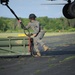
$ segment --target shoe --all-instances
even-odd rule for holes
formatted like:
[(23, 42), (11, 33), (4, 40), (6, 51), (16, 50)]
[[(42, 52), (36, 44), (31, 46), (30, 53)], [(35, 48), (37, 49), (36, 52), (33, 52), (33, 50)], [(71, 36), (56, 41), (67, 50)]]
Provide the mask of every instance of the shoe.
[(37, 52), (37, 56), (41, 57), (39, 56), (41, 56), (40, 52)]
[(44, 45), (43, 44), (44, 51), (46, 51), (50, 49), (48, 46)]
[(37, 54), (33, 56), (36, 57), (41, 57), (41, 56), (40, 52), (37, 52)]

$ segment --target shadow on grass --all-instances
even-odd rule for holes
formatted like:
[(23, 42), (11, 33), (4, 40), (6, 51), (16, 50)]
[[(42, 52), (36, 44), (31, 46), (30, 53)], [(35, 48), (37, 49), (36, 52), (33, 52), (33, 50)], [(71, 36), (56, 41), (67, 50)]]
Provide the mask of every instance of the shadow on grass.
[(75, 45), (67, 45), (69, 46), (64, 46), (60, 47), (60, 46), (55, 48), (54, 50), (50, 50), (45, 52), (41, 52), (41, 54), (46, 56), (57, 55), (66, 55), (71, 54), (75, 54)]

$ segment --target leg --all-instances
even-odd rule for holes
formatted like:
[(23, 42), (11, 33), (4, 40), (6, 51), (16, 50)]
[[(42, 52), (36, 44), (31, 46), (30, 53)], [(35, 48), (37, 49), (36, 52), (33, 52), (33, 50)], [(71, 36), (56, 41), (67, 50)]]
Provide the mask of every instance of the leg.
[(36, 40), (34, 38), (34, 48), (36, 51), (37, 55), (35, 56), (41, 56), (40, 51), (38, 48), (38, 44)]
[(44, 51), (46, 51), (50, 49), (50, 48), (43, 43), (41, 39), (37, 36), (35, 39), (38, 43), (40, 43), (43, 48), (44, 48)]

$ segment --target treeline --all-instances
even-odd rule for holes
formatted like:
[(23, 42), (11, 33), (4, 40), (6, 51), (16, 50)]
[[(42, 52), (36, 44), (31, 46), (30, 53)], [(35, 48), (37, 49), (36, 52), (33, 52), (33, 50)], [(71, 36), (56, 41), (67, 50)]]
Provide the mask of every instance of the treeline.
[[(44, 29), (45, 30), (49, 32), (58, 32), (71, 31), (75, 31), (75, 19), (72, 19), (72, 20), (61, 17), (62, 18), (48, 18), (47, 16), (45, 17), (38, 17), (37, 19), (40, 23), (41, 25)], [(23, 30), (21, 28), (20, 24), (18, 22), (15, 18), (10, 18), (0, 17), (0, 32), (22, 32)], [(25, 26), (28, 24), (29, 20), (28, 18), (20, 18)]]

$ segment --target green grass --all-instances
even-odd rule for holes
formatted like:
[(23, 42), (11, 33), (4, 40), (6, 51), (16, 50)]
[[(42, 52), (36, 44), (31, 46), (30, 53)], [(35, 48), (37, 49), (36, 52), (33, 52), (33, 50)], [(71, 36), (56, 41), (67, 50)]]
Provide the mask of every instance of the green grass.
[(14, 37), (18, 36), (19, 33), (0, 33), (0, 38), (7, 38), (9, 36), (16, 36)]
[(75, 32), (53, 32), (51, 33), (46, 33), (45, 36), (55, 36), (67, 34), (75, 34)]
[(61, 62), (64, 62), (70, 60), (75, 59), (75, 54), (74, 56), (70, 56), (66, 58)]
[[(75, 32), (51, 32), (53, 33), (49, 32), (51, 33), (46, 33), (45, 36), (56, 36), (66, 34), (74, 34)], [(19, 35), (17, 34), (22, 34), (24, 33), (0, 33), (0, 38), (5, 38), (9, 36), (13, 36), (17, 37)]]

